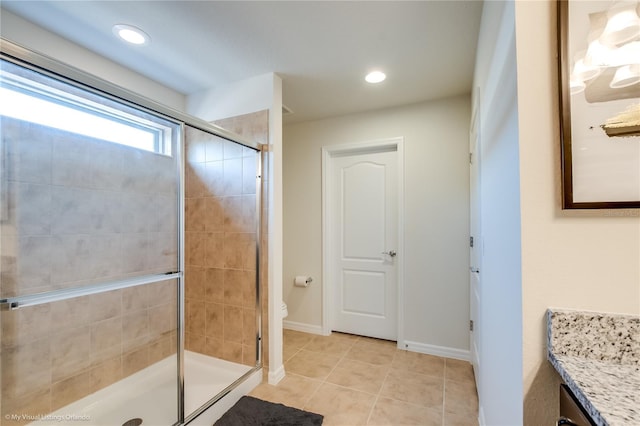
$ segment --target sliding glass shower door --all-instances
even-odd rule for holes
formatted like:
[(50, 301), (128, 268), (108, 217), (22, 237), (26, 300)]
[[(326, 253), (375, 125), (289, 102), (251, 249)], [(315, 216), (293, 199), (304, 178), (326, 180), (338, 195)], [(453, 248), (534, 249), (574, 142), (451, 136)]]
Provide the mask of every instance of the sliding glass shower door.
[[(258, 243), (259, 181), (259, 152), (192, 126), (185, 125), (185, 358), (185, 416), (194, 414), (210, 400), (224, 394), (224, 389), (259, 365), (260, 336), (259, 331)], [(202, 362), (189, 362), (197, 358)]]
[(174, 424), (180, 422), (180, 327), (181, 245), (180, 156), (181, 124), (35, 70), (2, 59), (0, 94), (1, 137), (0, 142), (0, 287), (1, 425), (38, 422), (118, 425), (137, 418), (147, 424)]
[(211, 416), (243, 390), (238, 388), (260, 376), (261, 360), (260, 257), (261, 169), (259, 145), (198, 119), (173, 111), (98, 79), (2, 40), (0, 73), (0, 425), (37, 424), (171, 425)]

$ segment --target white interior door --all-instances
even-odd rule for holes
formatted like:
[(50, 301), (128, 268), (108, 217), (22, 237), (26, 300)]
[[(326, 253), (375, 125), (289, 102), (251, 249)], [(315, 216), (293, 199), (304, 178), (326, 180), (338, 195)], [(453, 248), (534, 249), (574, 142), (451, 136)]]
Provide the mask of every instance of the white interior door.
[(381, 152), (353, 153), (342, 154), (331, 157), (329, 194), (333, 208), (329, 209), (332, 236), (330, 254), (332, 258), (331, 275), (333, 286), (333, 330), (355, 334), (391, 340), (396, 340), (398, 319), (397, 304), (397, 270), (398, 240), (398, 197), (397, 150)]
[(482, 242), (480, 224), (481, 213), (480, 174), (480, 119), (479, 102), (477, 102), (473, 113), (470, 131), (470, 251), (470, 330), (470, 344), (471, 360), (474, 368), (476, 383), (479, 389), (480, 379), (479, 375), (480, 351), (480, 343), (481, 323), (479, 325), (481, 272), (481, 258)]

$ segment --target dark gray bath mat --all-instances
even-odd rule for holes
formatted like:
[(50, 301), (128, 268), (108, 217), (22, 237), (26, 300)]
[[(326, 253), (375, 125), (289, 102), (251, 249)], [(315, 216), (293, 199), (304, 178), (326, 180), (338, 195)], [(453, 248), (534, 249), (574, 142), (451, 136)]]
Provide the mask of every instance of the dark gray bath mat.
[(243, 396), (238, 402), (217, 421), (215, 422), (214, 426), (318, 426), (323, 424), (323, 416), (315, 413), (305, 411), (279, 404), (269, 402), (248, 396)]

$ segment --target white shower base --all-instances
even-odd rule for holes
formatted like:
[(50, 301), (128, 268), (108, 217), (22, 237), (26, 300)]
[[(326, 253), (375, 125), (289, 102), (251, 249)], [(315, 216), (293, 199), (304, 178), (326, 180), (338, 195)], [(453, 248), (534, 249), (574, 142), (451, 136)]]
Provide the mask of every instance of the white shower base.
[[(177, 418), (177, 375), (176, 356), (171, 356), (126, 378), (62, 408), (31, 424), (37, 426), (68, 424), (104, 426), (117, 426), (137, 417), (143, 420), (142, 426), (157, 426), (174, 424)], [(252, 368), (185, 350), (185, 417), (193, 412)], [(262, 378), (261, 370), (255, 372), (238, 387), (192, 421), (191, 425), (206, 424), (210, 425), (229, 409), (241, 396), (246, 394), (259, 384)]]

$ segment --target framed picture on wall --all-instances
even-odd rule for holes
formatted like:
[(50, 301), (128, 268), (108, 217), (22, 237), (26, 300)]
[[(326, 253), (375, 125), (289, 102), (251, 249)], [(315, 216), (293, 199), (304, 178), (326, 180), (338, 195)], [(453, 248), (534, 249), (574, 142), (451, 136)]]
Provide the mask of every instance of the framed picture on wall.
[(558, 0), (558, 61), (560, 97), (560, 118), (562, 158), (563, 209), (640, 208), (640, 2), (636, 0), (628, 1), (602, 1)]

